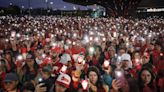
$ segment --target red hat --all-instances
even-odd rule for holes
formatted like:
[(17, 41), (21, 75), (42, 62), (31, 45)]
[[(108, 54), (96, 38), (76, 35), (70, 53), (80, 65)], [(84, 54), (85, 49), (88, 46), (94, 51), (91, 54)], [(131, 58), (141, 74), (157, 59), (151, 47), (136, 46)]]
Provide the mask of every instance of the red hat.
[(69, 75), (62, 73), (58, 76), (58, 77), (56, 81), (56, 83), (64, 86), (67, 88), (69, 88), (70, 82), (71, 84), (71, 79)]
[(63, 48), (59, 47), (52, 47), (51, 50), (52, 52), (61, 53), (63, 50)]

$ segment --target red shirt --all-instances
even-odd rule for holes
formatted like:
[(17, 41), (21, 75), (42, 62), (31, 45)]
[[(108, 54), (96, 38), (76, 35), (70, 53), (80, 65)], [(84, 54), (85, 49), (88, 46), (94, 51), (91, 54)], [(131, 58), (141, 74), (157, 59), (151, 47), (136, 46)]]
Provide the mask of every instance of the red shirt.
[(86, 49), (82, 47), (76, 47), (74, 46), (71, 48), (70, 49), (72, 56), (74, 54), (78, 54), (82, 52), (82, 53), (86, 54)]

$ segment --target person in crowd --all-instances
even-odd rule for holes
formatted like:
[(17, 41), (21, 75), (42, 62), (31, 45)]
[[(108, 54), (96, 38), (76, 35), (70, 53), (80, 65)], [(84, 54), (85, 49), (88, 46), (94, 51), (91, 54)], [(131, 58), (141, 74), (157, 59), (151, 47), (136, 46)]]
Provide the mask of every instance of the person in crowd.
[(55, 79), (51, 74), (52, 74), (52, 66), (50, 65), (46, 65), (42, 67), (44, 68), (41, 69), (41, 73), (39, 74), (38, 75), (35, 79), (36, 83), (37, 84), (44, 83), (44, 87), (46, 87), (47, 91), (45, 92), (49, 92), (50, 90), (51, 89), (52, 89)]
[(6, 62), (7, 72), (15, 72), (16, 68), (16, 66), (13, 59), (12, 52), (10, 51), (6, 51), (5, 54), (5, 62), (6, 60), (5, 64)]
[(101, 78), (100, 71), (98, 70), (99, 69), (94, 66), (90, 66), (92, 67), (89, 67), (87, 74), (87, 76), (89, 80), (89, 90), (88, 88), (89, 92), (108, 92), (109, 89), (107, 85), (104, 84)]
[[(102, 74), (102, 79), (105, 84), (109, 86), (107, 87), (110, 88), (112, 87), (112, 79), (113, 81), (112, 76), (112, 68), (110, 64), (108, 64), (111, 62), (107, 60), (103, 62), (105, 63), (102, 65), (104, 72), (103, 76)], [(107, 91), (110, 92), (110, 90)], [(108, 63), (106, 62), (110, 62)]]
[(141, 69), (141, 70), (138, 76), (138, 83), (139, 91), (142, 92), (157, 92), (157, 86), (155, 80), (156, 77), (153, 72), (150, 68), (145, 68)]
[(29, 82), (25, 82), (23, 85), (22, 92), (34, 92), (35, 91), (35, 87), (33, 83), (28, 81)]
[(21, 86), (20, 88), (19, 83), (18, 76), (14, 73), (7, 73), (4, 80), (4, 92), (20, 92), (21, 90)]
[(34, 80), (38, 73), (38, 71), (39, 67), (34, 58), (32, 54), (30, 53), (28, 53), (26, 57), (25, 64), (22, 69), (23, 73), (22, 79), (22, 83), (29, 81), (30, 81)]
[[(57, 77), (56, 81), (55, 79), (55, 84), (54, 82), (53, 88), (51, 88), (48, 92), (67, 92), (68, 87), (69, 88), (71, 81), (71, 77), (69, 75), (62, 73)], [(46, 88), (48, 87), (43, 86), (46, 84), (43, 83), (41, 83), (37, 85), (35, 89), (35, 92), (47, 92), (48, 89)]]
[[(19, 80), (16, 80), (19, 82), (18, 87), (19, 89), (19, 85), (23, 86), (21, 91), (34, 91), (33, 86), (34, 86), (36, 92), (42, 92), (46, 91), (55, 92), (70, 92), (70, 88), (74, 91), (82, 92), (86, 91), (111, 92), (131, 92), (138, 91), (137, 88), (141, 90), (157, 89), (157, 90), (162, 92), (164, 83), (163, 82), (163, 67), (164, 33), (164, 19), (159, 17), (150, 17), (142, 19), (126, 18), (121, 17), (115, 18), (101, 18), (79, 17), (75, 17), (39, 16), (30, 16), (26, 15), (22, 16), (13, 16), (8, 15), (4, 16), (0, 16), (0, 82), (1, 80), (0, 86), (2, 90), (6, 90), (5, 79), (6, 73), (17, 73), (19, 76)], [(147, 74), (152, 76), (148, 69), (152, 70), (156, 77), (151, 82), (146, 85), (150, 78), (146, 77)], [(46, 88), (44, 81), (39, 82), (35, 82), (36, 79), (48, 81), (50, 85)], [(89, 83), (88, 90), (83, 89), (83, 83)], [(52, 66), (53, 68), (51, 73), (49, 69), (44, 67), (48, 65)], [(64, 76), (63, 78), (67, 80), (67, 82), (60, 80), (58, 76)], [(115, 76), (115, 71), (120, 69), (121, 73), (117, 73), (118, 76)], [(153, 85), (149, 85), (152, 83), (158, 83), (157, 87)], [(29, 82), (33, 84), (30, 90)], [(79, 71), (81, 73), (71, 73), (75, 71)], [(6, 82), (8, 87), (11, 82)], [(39, 73), (43, 77), (38, 78)], [(136, 81), (139, 77), (138, 86)], [(66, 73), (66, 75), (62, 75), (61, 73)], [(12, 82), (15, 83), (14, 90), (17, 83)], [(18, 56), (23, 56), (23, 58), (21, 57), (18, 58)], [(146, 68), (147, 69), (143, 71), (141, 70)]]

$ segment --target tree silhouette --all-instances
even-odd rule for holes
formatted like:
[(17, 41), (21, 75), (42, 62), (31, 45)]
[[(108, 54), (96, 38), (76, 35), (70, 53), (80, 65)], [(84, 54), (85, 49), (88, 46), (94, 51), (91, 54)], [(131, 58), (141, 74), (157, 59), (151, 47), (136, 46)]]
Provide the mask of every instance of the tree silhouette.
[(101, 6), (105, 8), (106, 9), (106, 13), (109, 15), (116, 17), (117, 16), (128, 16), (130, 12), (133, 13), (135, 9), (136, 9), (138, 5), (142, 0), (63, 0), (63, 1), (75, 4), (87, 6), (87, 5), (91, 5), (96, 4)]

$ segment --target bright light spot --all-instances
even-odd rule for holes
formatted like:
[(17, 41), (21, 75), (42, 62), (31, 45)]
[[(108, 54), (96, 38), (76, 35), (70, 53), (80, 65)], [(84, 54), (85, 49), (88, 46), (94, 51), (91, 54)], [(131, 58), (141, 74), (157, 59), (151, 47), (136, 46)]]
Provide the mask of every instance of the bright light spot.
[(94, 51), (94, 47), (90, 47), (89, 50), (90, 53), (93, 53)]
[(116, 76), (119, 77), (122, 75), (121, 71), (116, 71)]
[(106, 41), (106, 38), (104, 36), (103, 41)]
[(88, 85), (88, 81), (87, 80), (83, 80), (82, 82), (82, 86), (84, 90), (86, 90)]
[(110, 61), (106, 60), (104, 62), (104, 67), (108, 67), (110, 63), (108, 62)]
[(45, 58), (46, 56), (46, 54), (42, 54), (42, 58)]
[(18, 33), (16, 35), (16, 37), (20, 38), (18, 37), (22, 36)]
[(18, 55), (17, 60), (23, 60), (23, 56), (22, 55)]
[(65, 72), (67, 70), (67, 66), (63, 65), (61, 69), (62, 72)]

